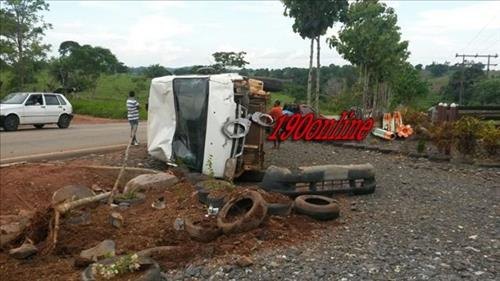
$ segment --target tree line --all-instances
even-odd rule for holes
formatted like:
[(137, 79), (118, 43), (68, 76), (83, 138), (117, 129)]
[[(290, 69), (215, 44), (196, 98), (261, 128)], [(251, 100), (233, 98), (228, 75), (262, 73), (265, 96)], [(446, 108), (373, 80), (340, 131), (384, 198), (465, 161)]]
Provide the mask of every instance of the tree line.
[[(156, 64), (145, 67), (126, 67), (110, 50), (103, 47), (84, 44), (69, 40), (61, 43), (56, 57), (48, 58), (47, 53), (51, 46), (41, 43), (45, 32), (52, 27), (39, 14), (49, 9), (49, 5), (43, 0), (5, 0), (0, 9), (0, 94), (15, 91), (47, 90), (60, 92), (83, 91), (95, 94), (97, 82), (101, 75), (125, 74), (148, 78), (167, 75), (200, 74), (235, 72), (248, 76), (271, 77), (283, 80), (285, 84), (284, 92), (298, 101), (310, 104), (318, 109), (333, 104), (346, 107), (358, 106), (376, 116), (398, 105), (413, 105), (433, 94), (435, 100), (457, 102), (461, 79), (464, 79), (464, 102), (470, 104), (500, 104), (500, 79), (486, 77), (483, 64), (473, 63), (464, 68), (447, 62), (413, 66), (407, 61), (409, 54), (407, 41), (402, 40), (396, 14), (393, 9), (376, 0), (361, 0), (352, 2), (332, 0), (316, 1), (282, 0), (285, 8), (284, 15), (294, 19), (292, 30), (310, 41), (309, 68), (288, 67), (280, 69), (249, 69), (245, 51), (217, 52), (212, 54), (214, 61), (213, 65), (199, 65), (177, 68), (171, 68)], [(319, 59), (321, 38), (334, 23), (342, 24), (339, 33), (326, 39), (330, 48), (335, 50), (352, 65), (334, 65), (322, 66)], [(438, 92), (431, 90), (429, 80), (450, 77)], [(33, 84), (43, 76), (45, 84), (43, 89), (34, 89)], [(314, 44), (316, 44), (316, 67), (313, 67)]]

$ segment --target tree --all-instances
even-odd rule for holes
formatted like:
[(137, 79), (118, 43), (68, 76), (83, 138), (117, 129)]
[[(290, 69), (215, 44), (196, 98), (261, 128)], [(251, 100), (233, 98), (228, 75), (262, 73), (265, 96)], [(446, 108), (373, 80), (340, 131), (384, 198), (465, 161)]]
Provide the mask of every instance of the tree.
[(361, 75), (363, 108), (365, 110), (371, 109), (373, 114), (376, 118), (388, 105), (391, 95), (391, 80), (397, 75), (396, 70), (407, 60), (409, 53), (407, 49), (408, 41), (401, 41), (400, 29), (397, 25), (397, 17), (393, 9), (376, 0), (356, 1), (350, 5), (345, 24), (339, 32), (338, 38), (332, 37), (328, 39), (331, 48), (335, 47), (340, 54), (358, 68)]
[(220, 72), (222, 72), (226, 71), (228, 67), (240, 68), (244, 68), (245, 65), (250, 64), (245, 59), (246, 52), (240, 51), (242, 52), (235, 53), (237, 52), (216, 52), (212, 54), (213, 57), (215, 61), (215, 63), (213, 67)]
[(441, 64), (433, 62), (431, 65), (427, 65), (425, 68), (425, 70), (430, 72), (433, 77), (438, 77), (442, 76), (447, 73), (450, 69), (450, 63), (448, 62), (443, 63), (445, 64)]
[(143, 72), (143, 73), (146, 77), (151, 78), (160, 77), (168, 75), (172, 75), (172, 74), (169, 70), (162, 66), (158, 64), (154, 64), (147, 67)]
[(39, 13), (48, 9), (49, 5), (43, 0), (4, 0), (0, 7), (0, 20), (1, 24), (0, 33), (0, 65), (9, 65), (14, 71), (15, 77), (15, 81), (20, 89), (24, 88), (25, 83), (33, 77), (34, 67), (38, 61), (42, 60), (46, 57), (46, 53), (51, 46), (42, 43), (43, 32), (52, 26), (44, 22), (43, 18)]
[(106, 73), (110, 74), (127, 72), (127, 68), (123, 63), (119, 62), (115, 55), (108, 49), (100, 47), (95, 47), (88, 45), (80, 45), (76, 42), (72, 41), (66, 41), (61, 43), (59, 49), (60, 55), (59, 59), (52, 64), (51, 71), (58, 79), (65, 88), (90, 89), (95, 92), (97, 80), (101, 74)]
[(480, 81), (474, 85), (472, 90), (473, 94), (471, 98), (471, 104), (488, 105), (500, 105), (500, 78), (495, 78), (493, 79), (485, 79)]
[(464, 93), (463, 94), (463, 104), (469, 104), (473, 100), (475, 95), (474, 90), (475, 85), (481, 81), (486, 78), (485, 72), (483, 71), (484, 65), (480, 64), (475, 64), (471, 66), (463, 69), (460, 68), (452, 74), (450, 78), (447, 86), (443, 88), (443, 96), (447, 98), (451, 102), (457, 103), (459, 100), (459, 95), (461, 86), (461, 82), (463, 78)]
[(418, 99), (426, 96), (429, 92), (429, 86), (427, 82), (422, 79), (420, 75), (420, 71), (415, 67), (408, 63), (404, 63), (398, 71), (398, 75), (393, 79), (392, 84), (394, 95), (391, 102), (393, 106), (398, 105), (413, 105)]
[(325, 34), (328, 28), (332, 27), (335, 22), (345, 20), (348, 4), (347, 0), (331, 0), (313, 1), (291, 0), (281, 0), (285, 6), (284, 15), (294, 18), (293, 31), (299, 34), (303, 39), (308, 38), (311, 40), (310, 49), (309, 72), (307, 88), (307, 105), (311, 104), (312, 81), (314, 46), (315, 39), (317, 43), (317, 60), (316, 83), (316, 89), (315, 108), (319, 113), (320, 73), (320, 36)]

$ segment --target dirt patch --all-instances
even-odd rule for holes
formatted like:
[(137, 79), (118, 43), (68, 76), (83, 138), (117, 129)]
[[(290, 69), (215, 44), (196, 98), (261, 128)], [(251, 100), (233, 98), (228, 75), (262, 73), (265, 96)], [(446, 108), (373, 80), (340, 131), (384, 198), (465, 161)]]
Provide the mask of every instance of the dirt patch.
[[(182, 182), (164, 191), (157, 190), (147, 193), (144, 203), (133, 205), (127, 208), (112, 208), (103, 204), (90, 210), (90, 220), (82, 224), (72, 224), (64, 220), (61, 225), (57, 246), (52, 254), (44, 257), (36, 256), (29, 260), (21, 261), (10, 258), (5, 251), (0, 253), (0, 274), (3, 280), (20, 280), (27, 279), (78, 280), (81, 269), (74, 266), (75, 259), (83, 249), (91, 248), (107, 238), (116, 241), (116, 255), (133, 253), (148, 248), (159, 246), (177, 246), (180, 248), (167, 256), (155, 257), (163, 269), (180, 268), (192, 263), (200, 263), (205, 259), (210, 259), (210, 263), (225, 262), (233, 255), (250, 255), (258, 251), (284, 245), (298, 244), (309, 236), (312, 240), (315, 236), (310, 234), (313, 230), (336, 225), (336, 222), (319, 223), (307, 217), (293, 214), (287, 218), (267, 217), (259, 228), (240, 234), (223, 235), (208, 243), (198, 242), (190, 238), (186, 232), (173, 229), (176, 218), (192, 217), (203, 218), (207, 211), (205, 206), (199, 203), (194, 187), (186, 182)], [(15, 214), (17, 210), (30, 208), (40, 210), (48, 206), (53, 192), (64, 185), (81, 184), (88, 186), (97, 185), (103, 189), (111, 189), (118, 171), (78, 168), (75, 163), (81, 164), (82, 160), (65, 162), (64, 165), (32, 164), (2, 168), (0, 180), (0, 214)], [(124, 218), (124, 226), (120, 228), (111, 227), (108, 217), (112, 211), (120, 213)], [(165, 197), (166, 209), (157, 210), (151, 207), (152, 202), (161, 197)], [(127, 173), (127, 180), (135, 175)], [(212, 223), (201, 220), (203, 225)]]
[(85, 115), (75, 114), (72, 120), (73, 125), (74, 124), (104, 124), (109, 123), (126, 122), (127, 120), (118, 119), (114, 119), (102, 118)]

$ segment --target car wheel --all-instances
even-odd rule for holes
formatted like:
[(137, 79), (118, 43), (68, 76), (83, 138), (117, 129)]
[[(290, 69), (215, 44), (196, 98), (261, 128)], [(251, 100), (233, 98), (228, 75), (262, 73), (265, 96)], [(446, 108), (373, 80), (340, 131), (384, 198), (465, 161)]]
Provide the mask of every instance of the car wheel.
[(34, 127), (38, 129), (39, 129), (43, 128), (45, 124), (35, 124)]
[(57, 124), (59, 128), (64, 129), (69, 127), (71, 120), (70, 116), (66, 114), (64, 114), (59, 117), (59, 120)]
[(3, 126), (6, 131), (16, 131), (18, 127), (19, 123), (19, 118), (15, 115), (11, 114), (6, 117), (4, 121), (4, 125)]

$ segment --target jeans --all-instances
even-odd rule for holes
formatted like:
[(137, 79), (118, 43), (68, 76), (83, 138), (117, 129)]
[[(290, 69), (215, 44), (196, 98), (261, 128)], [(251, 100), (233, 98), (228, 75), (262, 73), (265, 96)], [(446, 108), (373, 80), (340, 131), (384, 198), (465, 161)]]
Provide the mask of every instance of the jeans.
[(131, 136), (130, 134), (132, 144), (134, 144), (138, 143), (136, 136), (136, 134), (138, 127), (138, 123), (139, 123), (137, 119), (135, 120), (129, 120), (129, 122), (131, 126)]

